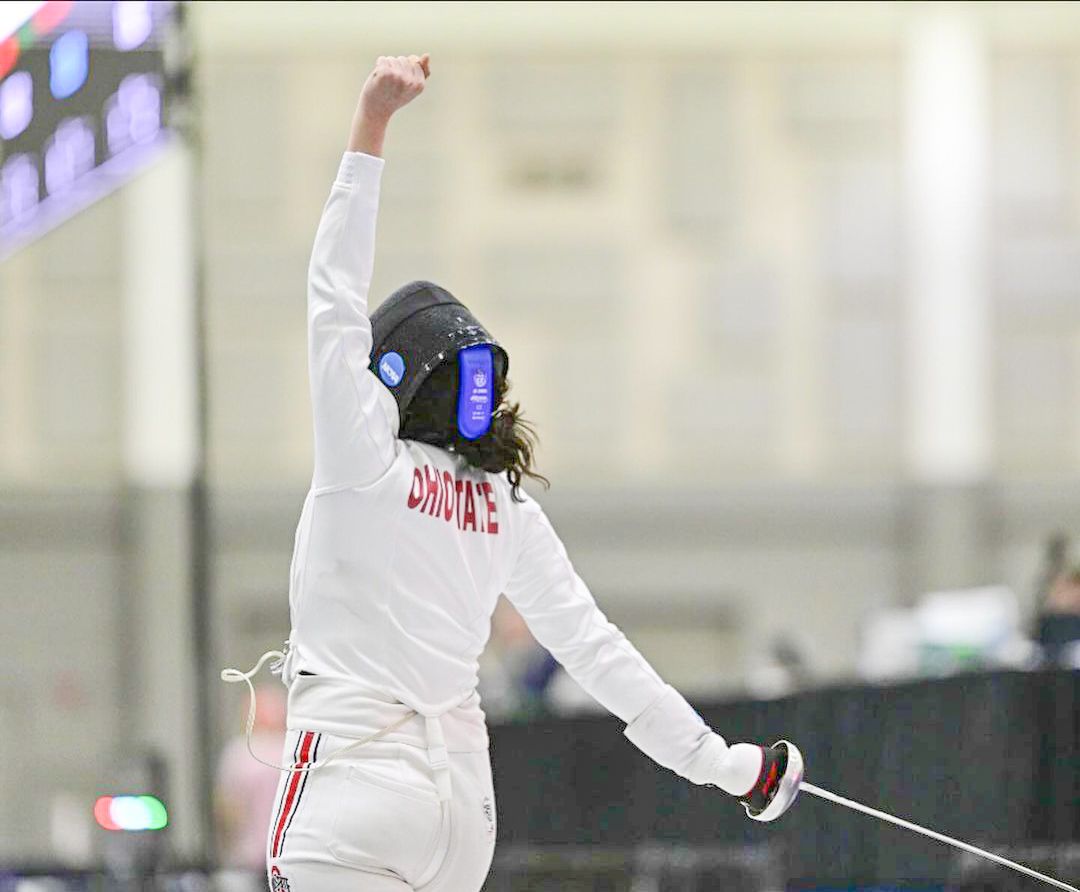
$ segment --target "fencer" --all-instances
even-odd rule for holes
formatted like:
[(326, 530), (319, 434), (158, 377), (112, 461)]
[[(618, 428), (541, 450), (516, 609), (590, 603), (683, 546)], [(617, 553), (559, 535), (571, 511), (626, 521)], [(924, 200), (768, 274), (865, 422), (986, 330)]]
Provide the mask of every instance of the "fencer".
[(418, 280), (396, 291), (368, 316), (385, 133), (393, 115), (422, 93), (431, 68), (426, 56), (380, 57), (362, 88), (343, 156), (319, 223), (309, 266), (307, 311), (310, 387), (314, 426), (314, 472), (297, 528), (289, 589), (291, 632), (281, 677), (288, 687), (288, 732), (281, 783), (268, 843), (268, 877), (274, 892), (472, 892), (482, 887), (496, 843), (496, 811), (484, 714), (476, 691), (478, 658), (488, 638), (492, 612), (501, 593), (510, 599), (538, 639), (589, 694), (626, 724), (625, 736), (651, 759), (697, 784), (713, 785), (742, 801), (752, 817), (774, 819), (793, 802), (803, 767), (794, 747), (728, 743), (711, 729), (601, 612), (538, 503), (521, 488), (526, 477), (540, 479), (534, 465), (533, 434), (508, 396), (510, 356), (480, 321), (444, 287)]

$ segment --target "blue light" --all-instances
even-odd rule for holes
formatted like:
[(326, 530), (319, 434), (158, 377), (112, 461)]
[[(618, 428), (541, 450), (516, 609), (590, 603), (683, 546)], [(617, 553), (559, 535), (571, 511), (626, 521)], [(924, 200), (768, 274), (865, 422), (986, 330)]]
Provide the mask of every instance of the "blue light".
[(33, 86), (32, 77), (29, 72), (22, 71), (13, 74), (0, 84), (0, 138), (7, 140), (13, 139), (26, 129), (32, 119), (33, 109)]
[(86, 81), (88, 75), (89, 61), (88, 51), (89, 47), (87, 34), (74, 30), (64, 34), (55, 41), (50, 51), (50, 89), (55, 99), (64, 99), (74, 94)]

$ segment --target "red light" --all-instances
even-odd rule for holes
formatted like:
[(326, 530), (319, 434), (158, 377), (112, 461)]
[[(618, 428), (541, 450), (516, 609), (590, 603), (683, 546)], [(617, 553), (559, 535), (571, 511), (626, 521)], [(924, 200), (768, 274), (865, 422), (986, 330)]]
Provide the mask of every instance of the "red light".
[(75, 0), (50, 0), (44, 6), (35, 13), (31, 21), (35, 32), (39, 35), (47, 34), (63, 21), (68, 16)]
[(3, 78), (14, 67), (19, 55), (19, 45), (17, 36), (13, 35), (0, 43), (0, 78)]
[(94, 817), (97, 822), (103, 829), (116, 831), (122, 829), (112, 819), (110, 813), (112, 802), (114, 797), (108, 796), (102, 796), (97, 799), (94, 806)]

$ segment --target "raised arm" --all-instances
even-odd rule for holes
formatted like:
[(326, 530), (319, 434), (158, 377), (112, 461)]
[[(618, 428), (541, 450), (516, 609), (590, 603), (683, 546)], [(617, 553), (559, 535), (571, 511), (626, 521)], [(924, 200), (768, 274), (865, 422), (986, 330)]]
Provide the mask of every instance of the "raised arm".
[(380, 57), (363, 87), (353, 119), (346, 150), (320, 221), (309, 266), (308, 283), (309, 370), (315, 434), (315, 487), (370, 483), (383, 474), (395, 457), (398, 420), (395, 400), (368, 369), (372, 339), (367, 302), (374, 262), (374, 246), (384, 139), (391, 115), (421, 93), (430, 69), (427, 55), (420, 57)]
[(395, 57), (379, 57), (375, 67), (365, 84), (353, 118), (347, 151), (362, 153), (381, 158), (388, 123), (394, 113), (415, 98), (423, 91), (426, 80), (430, 75), (430, 59), (428, 53), (421, 56)]
[(516, 567), (505, 593), (525, 619), (537, 640), (553, 654), (579, 684), (604, 707), (627, 723), (626, 736), (651, 759), (698, 784), (714, 784), (732, 795), (746, 797), (757, 786), (763, 769), (765, 752), (760, 746), (741, 743), (729, 747), (723, 738), (714, 733), (676, 690), (665, 683), (616, 626), (601, 613), (586, 585), (575, 572), (563, 546), (540, 507), (530, 501), (526, 503), (529, 525)]

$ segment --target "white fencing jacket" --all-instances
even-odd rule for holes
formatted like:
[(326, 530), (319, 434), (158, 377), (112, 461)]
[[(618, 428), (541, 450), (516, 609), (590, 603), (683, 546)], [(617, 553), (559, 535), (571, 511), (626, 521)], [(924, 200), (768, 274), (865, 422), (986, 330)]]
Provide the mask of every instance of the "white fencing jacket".
[(428, 745), (435, 760), (447, 752), (486, 750), (487, 734), (476, 691), (478, 660), (490, 634), (490, 619), (500, 593), (505, 593), (538, 639), (589, 694), (630, 726), (626, 735), (654, 759), (699, 783), (718, 782), (729, 750), (681, 697), (669, 687), (598, 608), (541, 508), (534, 500), (514, 501), (506, 477), (471, 469), (449, 451), (398, 438), (399, 415), (394, 397), (368, 368), (372, 337), (366, 302), (372, 273), (382, 158), (346, 152), (324, 210), (313, 249), (308, 282), (309, 357), (316, 465), (297, 531), (290, 579), (291, 636), (283, 678), (289, 686), (289, 727), (362, 738), (406, 716), (406, 724), (385, 739)]

